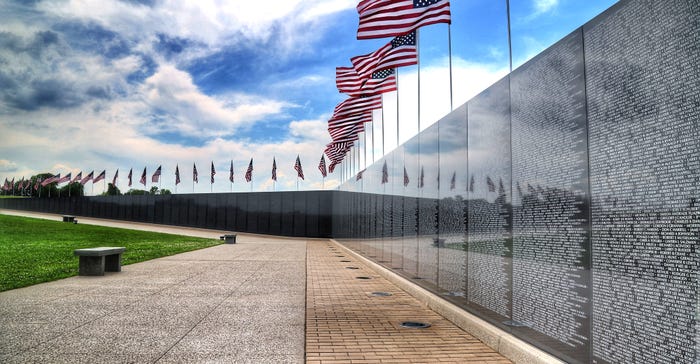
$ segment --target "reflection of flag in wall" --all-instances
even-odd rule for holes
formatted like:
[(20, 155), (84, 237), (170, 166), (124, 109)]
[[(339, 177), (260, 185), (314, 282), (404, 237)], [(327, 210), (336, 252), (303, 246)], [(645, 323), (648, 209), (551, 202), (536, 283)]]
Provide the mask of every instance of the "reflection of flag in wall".
[(418, 186), (419, 188), (423, 188), (424, 186), (424, 170), (422, 166), (421, 167), (420, 176), (419, 180), (419, 184)]
[(176, 164), (175, 179), (175, 184), (177, 185), (181, 182), (179, 169), (179, 165)]
[(273, 161), (271, 177), (272, 180), (275, 181), (277, 180), (277, 175), (276, 171), (277, 169), (276, 165), (276, 161), (274, 157), (273, 156)]
[(116, 186), (116, 182), (118, 178), (118, 176), (119, 170), (117, 169), (113, 178), (112, 183), (113, 186)]
[(454, 171), (452, 176), (450, 184), (450, 190), (454, 190), (456, 186), (456, 171)]
[(432, 24), (451, 22), (450, 9), (450, 3), (446, 0), (363, 0), (356, 6), (359, 17), (359, 22), (357, 34), (357, 39), (371, 39), (402, 35), (410, 32), (420, 27)]
[(489, 192), (495, 192), (495, 185), (490, 176), (487, 176), (486, 180)]
[(161, 175), (161, 172), (162, 170), (160, 165), (156, 170), (152, 176), (152, 183), (158, 183)]
[(409, 182), (410, 182), (409, 177), (407, 173), (406, 167), (404, 165), (403, 173), (404, 171), (404, 176), (403, 181), (404, 187), (408, 186)]
[(196, 168), (196, 164), (193, 164), (193, 182), (198, 183), (198, 173)]
[(147, 170), (145, 166), (143, 171), (139, 182), (145, 186), (146, 186), (147, 180)]
[(214, 165), (212, 160), (211, 165), (211, 170), (210, 181), (212, 185), (215, 181), (215, 177), (214, 179), (215, 174), (216, 174)]
[(249, 165), (245, 174), (245, 178), (247, 182), (250, 182), (252, 180), (253, 166), (253, 159), (251, 158)]
[(365, 170), (363, 169), (362, 171), (358, 172), (357, 176), (356, 177), (356, 181), (358, 181), (363, 178), (363, 174)]
[(521, 187), (519, 183), (520, 182), (516, 182), (516, 186), (517, 192), (519, 197), (522, 198), (523, 194), (523, 192)]
[(385, 159), (382, 169), (382, 175), (381, 184), (389, 183), (388, 182), (388, 168), (386, 160)]
[(323, 154), (320, 160), (318, 168), (324, 178), (327, 177), (326, 164), (324, 155)]
[(131, 168), (128, 174), (128, 187), (131, 187), (132, 185), (132, 171), (133, 169)]
[(537, 190), (528, 183), (527, 184), (527, 189), (529, 194), (537, 194)]
[(93, 180), (93, 184), (98, 182), (104, 179), (105, 179), (106, 175), (106, 170), (104, 170)]
[(503, 182), (501, 178), (499, 178), (499, 193), (500, 195), (504, 195), (505, 194), (505, 190)]
[(474, 192), (474, 188), (475, 180), (474, 176), (472, 175), (470, 179), (469, 187), (469, 191), (472, 192)]
[(297, 171), (298, 177), (304, 180), (304, 175), (302, 167), (300, 160), (299, 155), (298, 155), (295, 162), (294, 169)]

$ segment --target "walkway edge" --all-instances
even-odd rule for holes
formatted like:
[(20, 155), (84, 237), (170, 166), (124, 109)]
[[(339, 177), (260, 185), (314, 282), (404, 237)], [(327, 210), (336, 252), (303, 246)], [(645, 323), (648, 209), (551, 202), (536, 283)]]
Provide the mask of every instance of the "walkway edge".
[(566, 364), (563, 361), (533, 346), (498, 328), (410, 281), (339, 243), (335, 239), (330, 240), (354, 257), (370, 267), (381, 276), (405, 291), (446, 319), (475, 337), (494, 350), (515, 363), (521, 364)]

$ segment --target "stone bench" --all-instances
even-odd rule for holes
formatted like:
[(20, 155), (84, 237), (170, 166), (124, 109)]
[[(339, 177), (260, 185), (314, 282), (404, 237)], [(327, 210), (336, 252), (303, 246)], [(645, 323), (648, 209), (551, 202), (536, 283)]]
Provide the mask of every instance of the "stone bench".
[(75, 217), (76, 216), (67, 215), (63, 215), (62, 217), (63, 221), (62, 219), (63, 222), (74, 223), (76, 222)]
[(74, 250), (74, 255), (79, 257), (79, 275), (84, 276), (103, 276), (105, 271), (110, 272), (121, 272), (121, 254), (125, 251), (125, 247), (98, 247), (96, 248), (87, 248)]
[(236, 242), (236, 235), (234, 234), (228, 234), (220, 236), (220, 240), (225, 240), (223, 241), (227, 244), (235, 244)]

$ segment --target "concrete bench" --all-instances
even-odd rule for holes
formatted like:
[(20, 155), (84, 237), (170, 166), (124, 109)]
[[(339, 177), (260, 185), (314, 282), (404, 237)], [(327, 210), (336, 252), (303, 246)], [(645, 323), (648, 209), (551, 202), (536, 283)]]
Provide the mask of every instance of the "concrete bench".
[(227, 244), (235, 244), (236, 242), (236, 235), (234, 234), (228, 234), (220, 236), (220, 240), (225, 240), (223, 241)]
[(105, 271), (112, 272), (121, 272), (121, 254), (125, 251), (125, 247), (98, 247), (96, 248), (92, 248), (78, 249), (74, 250), (74, 255), (79, 256), (79, 275), (84, 276), (103, 276)]
[(62, 218), (63, 220), (61, 221), (65, 222), (74, 223), (76, 222), (75, 217), (76, 216), (67, 215), (63, 215)]

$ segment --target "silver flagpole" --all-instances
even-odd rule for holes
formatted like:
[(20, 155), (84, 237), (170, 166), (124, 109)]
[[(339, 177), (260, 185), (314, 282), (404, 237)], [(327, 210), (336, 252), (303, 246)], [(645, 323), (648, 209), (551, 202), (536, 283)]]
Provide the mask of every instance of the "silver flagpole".
[(452, 56), (452, 50), (451, 29), (451, 25), (452, 24), (448, 23), (448, 50), (449, 56), (448, 54), (449, 62), (449, 74), (450, 96), (450, 111), (454, 110), (453, 105), (453, 79)]
[(421, 95), (420, 84), (420, 46), (419, 28), (416, 31), (417, 59), (418, 57), (417, 68), (417, 116), (418, 134), (420, 134), (421, 114), (420, 93)]
[(366, 131), (363, 137), (364, 137), (364, 163), (365, 169), (368, 164), (367, 159), (367, 142)]
[(396, 96), (396, 120), (397, 130), (396, 135), (397, 147), (398, 149), (400, 139), (399, 132), (399, 114), (400, 116), (399, 107), (399, 67), (395, 68), (396, 80), (396, 89), (397, 87)]
[(510, 9), (509, 0), (506, 0), (507, 14), (508, 37), (509, 55), (509, 71), (512, 72), (513, 68), (512, 53), (512, 49), (511, 28), (511, 22)]

